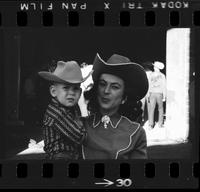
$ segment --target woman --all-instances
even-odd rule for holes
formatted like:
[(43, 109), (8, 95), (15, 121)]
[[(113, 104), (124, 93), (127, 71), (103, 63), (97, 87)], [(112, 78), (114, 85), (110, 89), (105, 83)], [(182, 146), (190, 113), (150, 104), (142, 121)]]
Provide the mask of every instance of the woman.
[(84, 123), (88, 134), (87, 137), (87, 141), (82, 148), (83, 158), (86, 159), (143, 159), (147, 157), (146, 146), (146, 135), (144, 129), (136, 122), (142, 111), (137, 109), (141, 107), (139, 100), (145, 96), (148, 89), (148, 82), (146, 74), (144, 70), (140, 65), (133, 63), (127, 58), (116, 54), (111, 56), (106, 63), (97, 53), (93, 65), (94, 72), (92, 76), (93, 78), (94, 84), (91, 90), (85, 93), (85, 98), (89, 101), (88, 106), (90, 113), (89, 117), (84, 120)]

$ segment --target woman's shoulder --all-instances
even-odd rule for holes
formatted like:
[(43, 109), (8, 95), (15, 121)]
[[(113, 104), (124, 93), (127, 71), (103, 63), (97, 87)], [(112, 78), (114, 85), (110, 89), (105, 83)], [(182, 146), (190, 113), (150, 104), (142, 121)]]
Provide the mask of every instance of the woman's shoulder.
[(123, 123), (127, 125), (124, 127), (126, 127), (133, 130), (135, 132), (145, 132), (144, 128), (142, 127), (140, 123), (133, 121), (129, 118), (125, 116), (122, 116), (123, 122)]
[(140, 127), (140, 123), (133, 121), (129, 118), (125, 116), (122, 116), (122, 118), (124, 121), (125, 122), (130, 125), (136, 127)]

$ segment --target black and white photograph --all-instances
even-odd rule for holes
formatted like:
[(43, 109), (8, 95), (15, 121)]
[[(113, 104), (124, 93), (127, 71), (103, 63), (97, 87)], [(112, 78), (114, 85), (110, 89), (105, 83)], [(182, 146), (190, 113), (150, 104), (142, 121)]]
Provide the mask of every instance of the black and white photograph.
[(194, 152), (196, 136), (195, 129), (195, 109), (194, 94), (195, 81), (194, 38), (198, 32), (191, 28), (120, 28), (116, 27), (92, 28), (77, 27), (72, 29), (62, 28), (29, 28), (25, 29), (13, 28), (0, 29), (1, 66), (3, 70), (3, 93), (2, 97), (4, 130), (2, 130), (3, 138), (1, 150), (1, 159), (15, 160), (19, 159), (24, 160), (46, 159), (55, 160), (104, 160), (165, 159), (190, 159), (197, 156)]

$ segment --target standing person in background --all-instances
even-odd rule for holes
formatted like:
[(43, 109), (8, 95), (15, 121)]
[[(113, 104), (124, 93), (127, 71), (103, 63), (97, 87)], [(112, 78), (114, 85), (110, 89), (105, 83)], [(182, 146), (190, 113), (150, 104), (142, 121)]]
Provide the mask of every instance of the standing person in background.
[(158, 110), (159, 114), (158, 119), (158, 127), (161, 128), (163, 127), (163, 114), (164, 112), (163, 107), (163, 103), (166, 99), (166, 80), (165, 76), (160, 70), (164, 69), (164, 64), (158, 61), (153, 62), (154, 70), (150, 75), (149, 78), (149, 93), (148, 97), (149, 107), (149, 127), (151, 130), (154, 126), (154, 115), (156, 104), (158, 104)]

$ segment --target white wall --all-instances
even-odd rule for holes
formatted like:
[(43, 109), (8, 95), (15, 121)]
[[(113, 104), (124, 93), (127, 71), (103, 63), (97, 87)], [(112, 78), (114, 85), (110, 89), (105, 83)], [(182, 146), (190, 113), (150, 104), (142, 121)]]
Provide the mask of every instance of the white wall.
[(166, 58), (166, 69), (167, 89), (166, 112), (166, 135), (167, 139), (177, 140), (179, 141), (186, 140), (188, 136), (189, 126), (189, 97), (188, 93), (189, 83), (189, 70), (190, 36), (190, 28), (174, 28), (176, 29), (171, 29), (167, 31)]

